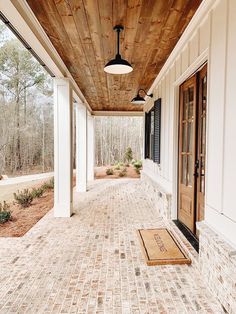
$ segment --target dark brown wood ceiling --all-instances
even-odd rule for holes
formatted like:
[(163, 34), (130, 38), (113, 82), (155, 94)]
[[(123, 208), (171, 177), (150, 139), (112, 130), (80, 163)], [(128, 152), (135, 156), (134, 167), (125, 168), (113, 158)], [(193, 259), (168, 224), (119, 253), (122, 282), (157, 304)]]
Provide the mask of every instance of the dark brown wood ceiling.
[[(68, 68), (93, 110), (137, 111), (142, 110), (141, 106), (129, 104), (139, 88), (148, 90), (200, 4), (201, 0), (36, 0), (27, 0), (31, 8), (64, 62)], [(126, 28), (121, 34), (121, 55), (131, 63), (134, 69), (130, 74), (122, 75), (116, 75), (106, 74), (103, 69), (105, 64), (115, 56), (116, 40), (116, 35), (112, 27), (117, 24), (121, 24)]]

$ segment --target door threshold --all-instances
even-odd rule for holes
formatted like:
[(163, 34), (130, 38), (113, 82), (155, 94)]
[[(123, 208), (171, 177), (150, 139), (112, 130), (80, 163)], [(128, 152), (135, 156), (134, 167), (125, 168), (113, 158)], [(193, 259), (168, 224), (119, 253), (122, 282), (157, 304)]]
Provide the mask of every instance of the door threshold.
[(186, 238), (192, 246), (198, 253), (199, 251), (199, 241), (193, 233), (183, 224), (178, 220), (173, 220), (173, 221), (178, 228)]

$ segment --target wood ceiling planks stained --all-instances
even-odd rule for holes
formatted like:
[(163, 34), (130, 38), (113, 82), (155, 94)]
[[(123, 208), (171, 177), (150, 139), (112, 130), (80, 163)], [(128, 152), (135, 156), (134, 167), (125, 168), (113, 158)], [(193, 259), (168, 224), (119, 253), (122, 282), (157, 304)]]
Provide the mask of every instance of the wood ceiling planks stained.
[[(82, 0), (26, 0), (31, 8), (86, 98), (91, 107), (95, 111), (142, 111), (142, 106), (133, 105), (129, 102), (136, 94), (139, 88), (149, 89), (201, 2), (200, 0)], [(112, 27), (117, 24), (121, 24), (126, 28), (121, 34), (121, 55), (131, 63), (134, 69), (130, 74), (122, 75), (117, 75), (106, 74), (103, 69), (105, 64), (115, 56), (116, 42), (116, 35)]]

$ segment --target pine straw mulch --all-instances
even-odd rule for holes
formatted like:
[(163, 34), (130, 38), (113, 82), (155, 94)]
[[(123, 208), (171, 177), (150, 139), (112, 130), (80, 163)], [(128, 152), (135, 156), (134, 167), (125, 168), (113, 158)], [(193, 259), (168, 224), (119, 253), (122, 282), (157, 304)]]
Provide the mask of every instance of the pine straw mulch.
[(21, 237), (35, 225), (47, 212), (53, 208), (54, 199), (53, 194), (53, 189), (44, 193), (42, 197), (34, 199), (30, 207), (25, 208), (21, 208), (19, 205), (11, 203), (12, 220), (0, 225), (0, 237)]
[[(126, 169), (127, 171), (125, 176), (121, 177), (120, 178), (119, 174), (123, 168), (121, 166), (121, 170), (115, 170), (113, 166), (99, 167), (96, 168), (95, 174), (95, 178), (98, 179), (117, 179), (132, 178), (136, 178), (134, 179), (140, 178), (140, 174), (137, 174), (136, 170), (135, 169), (131, 164), (128, 168), (127, 166)], [(108, 168), (112, 168), (114, 172), (114, 174), (112, 175), (108, 175), (107, 176), (106, 171)]]
[[(35, 198), (32, 203), (28, 208), (22, 208), (18, 205), (13, 202), (9, 205), (11, 205), (10, 209), (12, 213), (12, 220), (0, 225), (0, 237), (20, 237), (24, 235), (28, 231), (48, 212), (53, 208), (54, 204), (54, 190), (49, 190), (44, 192), (43, 196), (39, 198)], [(34, 184), (31, 188), (35, 187), (36, 188), (40, 187), (43, 184)], [(73, 177), (73, 187), (75, 186), (77, 178)]]

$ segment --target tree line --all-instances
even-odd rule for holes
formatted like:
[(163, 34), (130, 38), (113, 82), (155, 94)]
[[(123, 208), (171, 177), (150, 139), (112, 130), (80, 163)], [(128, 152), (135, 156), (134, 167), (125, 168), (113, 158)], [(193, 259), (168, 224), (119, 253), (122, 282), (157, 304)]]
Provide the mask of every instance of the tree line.
[(49, 75), (20, 42), (19, 40), (14, 37), (4, 24), (0, 23), (0, 28), (0, 174), (16, 175), (25, 173), (36, 172), (43, 172), (53, 169), (53, 120), (52, 79)]
[[(53, 80), (38, 62), (2, 22), (0, 22), (0, 175), (5, 174), (12, 176), (24, 174), (37, 173), (49, 171), (53, 171), (54, 153), (53, 136), (54, 138), (53, 123)], [(130, 146), (134, 159), (141, 159), (143, 152), (143, 119), (140, 117), (95, 117), (95, 143), (96, 166), (107, 165), (124, 160), (125, 152)]]
[(110, 165), (115, 163), (119, 161), (125, 161), (125, 155), (128, 147), (130, 147), (132, 151), (134, 159), (142, 159), (143, 153), (143, 117), (113, 117), (109, 116), (107, 117), (95, 117), (95, 147), (96, 145), (95, 151), (96, 165), (99, 166)]

